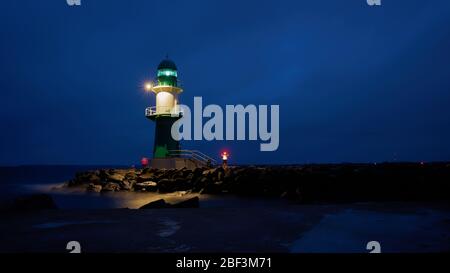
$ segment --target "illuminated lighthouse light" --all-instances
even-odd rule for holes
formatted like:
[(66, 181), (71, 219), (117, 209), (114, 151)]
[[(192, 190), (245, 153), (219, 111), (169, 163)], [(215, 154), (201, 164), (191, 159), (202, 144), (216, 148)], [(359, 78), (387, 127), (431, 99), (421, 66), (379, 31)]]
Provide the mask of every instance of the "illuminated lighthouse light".
[(168, 69), (170, 70), (162, 70), (158, 71), (157, 75), (158, 77), (161, 76), (172, 76), (177, 77), (178, 75), (177, 76), (177, 71), (172, 70)]
[(222, 160), (228, 160), (228, 153), (227, 152), (223, 152), (222, 155)]
[(152, 90), (153, 86), (154, 85), (150, 82), (146, 82), (144, 85), (144, 87), (145, 91), (149, 91), (148, 92)]

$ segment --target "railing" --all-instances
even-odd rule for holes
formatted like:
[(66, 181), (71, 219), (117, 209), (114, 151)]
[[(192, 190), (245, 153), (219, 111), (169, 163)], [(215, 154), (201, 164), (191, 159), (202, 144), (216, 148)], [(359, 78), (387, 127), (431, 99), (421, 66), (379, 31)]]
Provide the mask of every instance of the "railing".
[(153, 116), (158, 114), (169, 115), (176, 117), (184, 115), (183, 114), (182, 108), (178, 105), (177, 105), (173, 107), (165, 106), (155, 106), (149, 107), (145, 109), (145, 115), (148, 117)]
[(148, 118), (148, 116), (152, 116), (156, 114), (156, 106), (152, 106), (154, 107), (149, 107), (145, 109), (145, 114)]
[(180, 157), (185, 157), (194, 159), (199, 161), (208, 166), (210, 166), (217, 165), (217, 161), (201, 152), (196, 150), (170, 150), (169, 152), (169, 156)]

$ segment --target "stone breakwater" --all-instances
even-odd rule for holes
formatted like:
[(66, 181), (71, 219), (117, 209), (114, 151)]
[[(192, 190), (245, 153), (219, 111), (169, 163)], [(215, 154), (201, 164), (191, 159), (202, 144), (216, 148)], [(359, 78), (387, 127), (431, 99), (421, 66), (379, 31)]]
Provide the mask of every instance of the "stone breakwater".
[(167, 193), (182, 191), (195, 193), (216, 194), (232, 194), (252, 196), (283, 197), (307, 203), (312, 202), (401, 201), (450, 201), (450, 164), (446, 163), (412, 164), (402, 163), (387, 163), (385, 164), (341, 164), (319, 165), (285, 166), (241, 166), (225, 168), (198, 168), (193, 170), (183, 169), (105, 169), (82, 172), (77, 173), (75, 177), (65, 184), (69, 187), (85, 187), (87, 191), (97, 192), (137, 191)]

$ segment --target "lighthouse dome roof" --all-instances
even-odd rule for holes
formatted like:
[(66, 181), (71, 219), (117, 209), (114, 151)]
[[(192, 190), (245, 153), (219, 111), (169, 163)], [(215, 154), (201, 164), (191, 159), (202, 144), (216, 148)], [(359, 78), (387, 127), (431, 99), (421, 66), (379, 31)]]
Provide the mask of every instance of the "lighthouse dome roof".
[(177, 68), (175, 64), (172, 60), (165, 58), (167, 59), (162, 60), (158, 66), (158, 70), (169, 69), (173, 70), (177, 70)]

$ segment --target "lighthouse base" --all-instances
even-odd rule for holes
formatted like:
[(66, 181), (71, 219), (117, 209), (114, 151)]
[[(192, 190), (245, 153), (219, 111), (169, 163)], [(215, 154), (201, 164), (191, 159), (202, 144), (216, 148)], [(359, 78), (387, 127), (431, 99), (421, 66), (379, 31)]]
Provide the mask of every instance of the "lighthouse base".
[(190, 158), (155, 158), (151, 160), (150, 166), (151, 168), (162, 169), (182, 169), (184, 168), (192, 170), (196, 168), (204, 167), (206, 166), (203, 162)]

